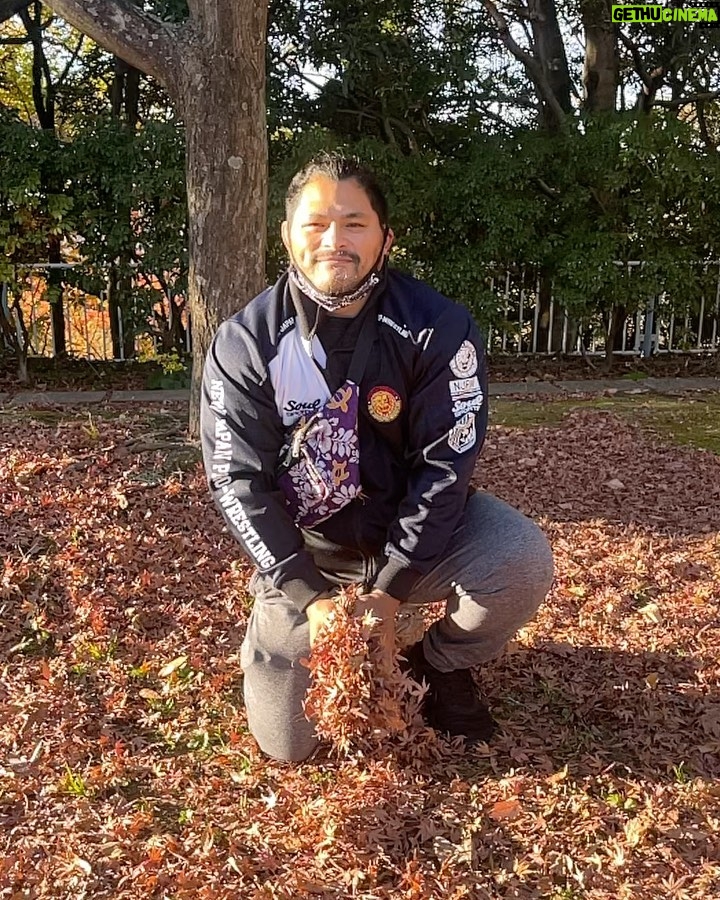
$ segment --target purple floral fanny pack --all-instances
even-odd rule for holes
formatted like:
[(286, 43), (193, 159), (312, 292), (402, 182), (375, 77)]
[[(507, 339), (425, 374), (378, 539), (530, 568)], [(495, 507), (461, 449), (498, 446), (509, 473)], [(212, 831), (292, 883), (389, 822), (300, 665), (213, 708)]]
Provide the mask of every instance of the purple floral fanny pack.
[[(361, 495), (359, 438), (358, 433), (359, 389), (371, 349), (377, 333), (375, 314), (371, 314), (362, 325), (347, 373), (347, 380), (325, 403), (320, 410), (295, 424), (280, 454), (278, 469), (278, 485), (285, 495), (287, 507), (296, 524), (307, 528), (329, 518)], [(293, 296), (299, 321), (304, 321), (304, 313)]]
[(361, 494), (359, 461), (358, 422), (359, 394), (358, 385), (348, 379), (333, 395), (318, 412), (296, 424), (280, 456), (278, 484), (285, 496), (288, 509), (297, 525), (310, 526), (326, 520)]

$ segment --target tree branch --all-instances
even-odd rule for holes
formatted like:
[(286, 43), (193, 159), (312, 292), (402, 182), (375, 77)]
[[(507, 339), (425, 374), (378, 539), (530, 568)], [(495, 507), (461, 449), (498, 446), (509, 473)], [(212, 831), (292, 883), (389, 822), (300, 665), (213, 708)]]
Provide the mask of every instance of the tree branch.
[(136, 68), (155, 78), (172, 91), (175, 85), (174, 77), (176, 66), (179, 28), (143, 11), (129, 0), (105, 0), (101, 3), (91, 0), (47, 0), (47, 4), (73, 26), (109, 51), (117, 55)]
[(669, 109), (678, 109), (684, 106), (696, 103), (701, 103), (720, 99), (720, 90), (699, 93), (671, 100), (656, 100), (654, 105)]
[(641, 78), (643, 84), (648, 91), (652, 89), (652, 81), (645, 69), (639, 50), (638, 45), (628, 37), (618, 28), (617, 34), (620, 40), (630, 52), (636, 74)]
[(552, 111), (557, 123), (561, 127), (566, 118), (566, 114), (556, 97), (539, 61), (517, 44), (510, 33), (508, 22), (492, 0), (482, 0), (483, 5), (498, 29), (500, 39), (513, 56), (524, 65), (528, 74), (537, 88), (542, 100)]
[(1, 24), (11, 18), (23, 9), (30, 5), (31, 0), (0, 0), (0, 24)]
[(60, 88), (64, 83), (72, 67), (76, 61), (81, 50), (85, 39), (85, 36), (81, 34), (74, 50), (56, 84), (56, 88)]
[(703, 102), (698, 102), (696, 108), (698, 125), (701, 136), (706, 146), (710, 150), (717, 150), (718, 145), (710, 135), (705, 114)]

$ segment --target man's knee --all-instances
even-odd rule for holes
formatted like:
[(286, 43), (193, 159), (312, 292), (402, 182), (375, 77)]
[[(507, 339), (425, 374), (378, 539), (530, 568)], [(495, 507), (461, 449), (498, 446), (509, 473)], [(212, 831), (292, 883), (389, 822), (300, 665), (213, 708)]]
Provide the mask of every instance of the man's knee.
[(554, 576), (553, 554), (548, 540), (540, 528), (528, 519), (528, 525), (515, 546), (507, 562), (506, 575), (509, 583), (508, 588), (514, 596), (517, 604), (522, 606), (524, 617), (528, 620), (534, 616), (550, 590)]
[(275, 760), (285, 762), (300, 763), (309, 758), (319, 745), (317, 739), (288, 739), (282, 736), (268, 735), (258, 735), (252, 732), (263, 754)]
[(314, 732), (314, 726), (306, 719), (294, 722), (273, 720), (261, 722), (252, 722), (253, 717), (249, 715), (249, 724), (250, 730), (262, 752), (273, 759), (286, 762), (301, 762), (310, 757), (317, 747), (319, 742)]
[(243, 688), (248, 727), (263, 753), (276, 760), (290, 762), (300, 762), (312, 754), (318, 743), (313, 724), (306, 719), (302, 711), (302, 699), (307, 688), (307, 675), (290, 668), (281, 673), (265, 666), (252, 665), (245, 671)]
[(469, 577), (466, 584), (455, 582), (455, 590), (462, 599), (462, 594), (468, 594), (473, 600), (496, 616), (501, 613), (509, 628), (516, 630), (533, 618), (549, 591), (554, 577), (553, 555), (549, 542), (540, 528), (529, 519), (525, 519), (522, 528), (516, 528), (512, 539), (494, 553), (490, 566), (485, 559), (477, 574), (477, 579)]

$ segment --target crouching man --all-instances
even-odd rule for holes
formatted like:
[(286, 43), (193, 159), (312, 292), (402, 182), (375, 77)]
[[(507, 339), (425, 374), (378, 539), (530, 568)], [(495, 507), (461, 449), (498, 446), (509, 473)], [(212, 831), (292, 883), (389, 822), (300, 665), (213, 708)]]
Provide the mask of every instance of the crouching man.
[(373, 174), (350, 159), (330, 154), (311, 161), (289, 184), (282, 236), (291, 263), (285, 274), (218, 329), (207, 358), (203, 386), (202, 441), (209, 486), (228, 527), (256, 566), (248, 588), (255, 600), (241, 654), (248, 724), (262, 751), (279, 760), (300, 761), (311, 755), (318, 741), (302, 707), (310, 673), (302, 664), (333, 605), (338, 585), (362, 584), (357, 613), (371, 610), (381, 621), (388, 647), (392, 644), (394, 617), (401, 605), (447, 600), (447, 611), (407, 653), (412, 675), (430, 685), (423, 711), (429, 724), (442, 732), (487, 741), (495, 725), (469, 671), (497, 655), (511, 636), (534, 615), (552, 583), (552, 555), (546, 538), (533, 522), (499, 499), (469, 487), (487, 425), (487, 373), (483, 342), (468, 311), (412, 277), (387, 267), (393, 237), (385, 198)]

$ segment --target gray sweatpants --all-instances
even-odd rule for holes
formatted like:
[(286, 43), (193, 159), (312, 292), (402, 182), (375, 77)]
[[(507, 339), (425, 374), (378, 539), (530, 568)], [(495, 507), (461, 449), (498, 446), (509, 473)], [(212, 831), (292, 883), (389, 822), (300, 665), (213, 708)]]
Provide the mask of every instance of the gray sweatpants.
[[(497, 655), (514, 633), (533, 616), (549, 590), (553, 575), (552, 553), (543, 532), (529, 519), (501, 500), (481, 492), (470, 497), (461, 521), (436, 567), (418, 581), (407, 603), (422, 604), (448, 599), (446, 615), (431, 626), (424, 638), (424, 650), (427, 661), (443, 672), (479, 665)], [(313, 724), (304, 717), (302, 703), (309, 681), (309, 671), (298, 662), (309, 655), (309, 630), (306, 614), (298, 612), (291, 599), (257, 572), (251, 579), (249, 589), (255, 600), (241, 654), (241, 662), (244, 672), (244, 694), (249, 727), (262, 750), (272, 758), (297, 762), (309, 756), (317, 745)], [(378, 562), (339, 548), (314, 548), (310, 545), (319, 569), (336, 584), (371, 581)]]

